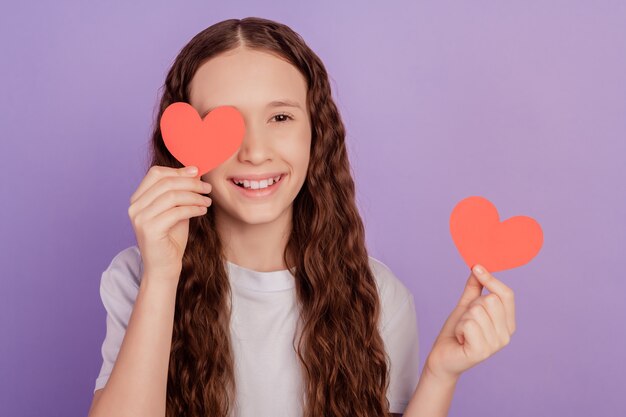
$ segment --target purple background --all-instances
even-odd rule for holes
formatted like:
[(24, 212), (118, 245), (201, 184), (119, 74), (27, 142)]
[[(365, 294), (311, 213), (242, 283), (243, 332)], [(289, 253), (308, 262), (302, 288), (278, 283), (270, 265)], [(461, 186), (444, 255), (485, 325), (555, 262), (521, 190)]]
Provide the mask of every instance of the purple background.
[(463, 1), (405, 1), (364, 8), (361, 2), (237, 2), (93, 2), (63, 1), (42, 3), (12, 2), (4, 5), (0, 20), (1, 119), (4, 168), (1, 183), (0, 389), (0, 416), (86, 416), (101, 363), (100, 349), (105, 330), (105, 313), (98, 291), (101, 274), (116, 253), (136, 242), (127, 214), (129, 199), (145, 172), (150, 126), (166, 71), (181, 47), (202, 29), (225, 18), (259, 16), (284, 22), (298, 32), (325, 62), (348, 133), (348, 145), (371, 254), (390, 266), (415, 294), (420, 337), (422, 365), (439, 330), (461, 295), (469, 271), (453, 246), (448, 227), (449, 214), (457, 202), (470, 195), (483, 195), (497, 206), (502, 219), (521, 214), (536, 218), (544, 230), (545, 244), (537, 257), (525, 266), (494, 274), (515, 290), (518, 330), (507, 347), (461, 376), (449, 416), (625, 416), (626, 363), (624, 250), (626, 245), (626, 4), (622, 1)]

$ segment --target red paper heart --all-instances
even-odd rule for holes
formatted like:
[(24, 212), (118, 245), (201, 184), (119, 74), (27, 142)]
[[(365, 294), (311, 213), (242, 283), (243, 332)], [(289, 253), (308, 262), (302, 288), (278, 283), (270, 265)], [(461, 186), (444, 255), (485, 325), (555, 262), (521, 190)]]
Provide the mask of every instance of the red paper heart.
[(465, 262), (470, 268), (477, 263), (481, 264), (490, 272), (513, 268), (529, 262), (539, 251), (543, 243), (543, 234), (540, 225), (532, 218), (525, 216), (514, 216), (501, 223), (496, 207), (487, 199), (479, 196), (471, 196), (459, 202), (453, 210), (450, 219), (450, 230), (455, 244)]
[(245, 132), (245, 125), (243, 117), (236, 108), (229, 106), (223, 106), (217, 107), (208, 113), (203, 120), (193, 106), (184, 102), (176, 102), (169, 105), (164, 111), (160, 121), (160, 127), (165, 145), (172, 155), (185, 166), (198, 166), (198, 175), (200, 176), (216, 167), (231, 157), (240, 148)]

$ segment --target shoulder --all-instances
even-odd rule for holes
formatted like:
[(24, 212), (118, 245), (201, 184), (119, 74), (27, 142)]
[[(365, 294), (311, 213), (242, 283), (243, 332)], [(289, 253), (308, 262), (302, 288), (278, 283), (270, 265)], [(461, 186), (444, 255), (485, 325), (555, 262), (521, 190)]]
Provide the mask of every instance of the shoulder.
[(381, 261), (369, 255), (369, 264), (375, 279), (378, 289), (381, 306), (381, 314), (380, 321), (381, 327), (384, 327), (389, 321), (400, 309), (413, 300), (413, 295), (403, 282), (399, 279), (389, 267)]
[(115, 254), (105, 271), (102, 273), (100, 288), (110, 293), (129, 292), (136, 292), (139, 287), (143, 270), (143, 265), (139, 249), (135, 244), (122, 250)]

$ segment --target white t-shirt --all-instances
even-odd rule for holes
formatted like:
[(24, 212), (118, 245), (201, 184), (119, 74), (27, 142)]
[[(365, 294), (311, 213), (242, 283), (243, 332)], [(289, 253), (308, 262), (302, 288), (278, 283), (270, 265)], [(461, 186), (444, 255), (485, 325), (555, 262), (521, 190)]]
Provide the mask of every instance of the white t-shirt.
[[(248, 269), (227, 261), (227, 271), (231, 280), (232, 300), (231, 332), (235, 365), (236, 393), (234, 417), (285, 416), (293, 417), (303, 414), (301, 401), (303, 390), (301, 368), (293, 344), (298, 316), (294, 278), (289, 270), (260, 272)], [(387, 393), (391, 413), (403, 413), (413, 393), (419, 378), (418, 332), (413, 295), (385, 264), (370, 256), (369, 261), (378, 286), (382, 307), (379, 327), (389, 359), (390, 384)], [(93, 391), (105, 386), (118, 354), (139, 288), (143, 267), (138, 246), (130, 246), (116, 255), (101, 276), (100, 295), (106, 311), (106, 334), (101, 348), (103, 363)]]

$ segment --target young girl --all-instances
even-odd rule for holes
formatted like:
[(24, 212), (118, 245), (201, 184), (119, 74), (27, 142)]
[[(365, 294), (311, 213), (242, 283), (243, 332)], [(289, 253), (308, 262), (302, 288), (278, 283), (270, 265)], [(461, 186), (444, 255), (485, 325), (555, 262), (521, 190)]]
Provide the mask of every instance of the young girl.
[[(139, 243), (118, 253), (102, 276), (100, 292), (107, 314), (107, 332), (102, 348), (103, 362), (89, 416), (294, 416), (317, 417), (342, 416), (446, 416), (459, 375), (507, 344), (515, 328), (513, 292), (487, 272), (470, 275), (464, 293), (433, 346), (420, 376), (418, 368), (418, 339), (413, 296), (387, 266), (367, 254), (363, 225), (355, 203), (355, 190), (345, 146), (345, 130), (333, 99), (324, 65), (299, 36), (285, 25), (259, 18), (221, 21), (198, 34), (182, 49), (167, 76), (157, 121), (171, 102), (189, 102), (203, 117), (216, 106), (231, 105), (243, 114), (247, 131), (238, 153), (202, 177), (183, 167), (165, 148), (158, 123), (154, 126), (151, 168), (130, 199), (129, 215)], [(483, 285), (493, 292), (481, 297)]]

